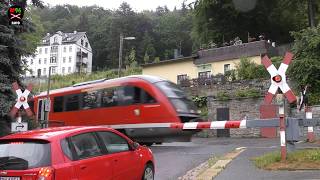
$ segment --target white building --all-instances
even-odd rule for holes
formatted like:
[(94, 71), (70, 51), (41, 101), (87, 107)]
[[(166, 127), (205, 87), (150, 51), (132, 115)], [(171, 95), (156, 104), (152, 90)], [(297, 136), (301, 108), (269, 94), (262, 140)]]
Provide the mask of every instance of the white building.
[(52, 35), (48, 33), (42, 40), (37, 49), (35, 56), (26, 58), (27, 66), (30, 71), (25, 72), (26, 77), (35, 76), (37, 77), (46, 76), (49, 74), (49, 67), (51, 67), (51, 74), (57, 74), (64, 75), (77, 72), (91, 73), (92, 69), (92, 50), (89, 42), (85, 32), (79, 32), (75, 31), (72, 33), (64, 33), (59, 31)]

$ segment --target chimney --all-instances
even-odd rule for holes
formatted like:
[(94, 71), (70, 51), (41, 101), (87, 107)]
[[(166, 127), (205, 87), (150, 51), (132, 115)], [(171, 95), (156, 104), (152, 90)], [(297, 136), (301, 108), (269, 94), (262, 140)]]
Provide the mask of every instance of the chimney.
[(74, 34), (78, 33), (76, 32), (78, 31), (74, 31)]
[(50, 36), (50, 33), (47, 33), (47, 36)]

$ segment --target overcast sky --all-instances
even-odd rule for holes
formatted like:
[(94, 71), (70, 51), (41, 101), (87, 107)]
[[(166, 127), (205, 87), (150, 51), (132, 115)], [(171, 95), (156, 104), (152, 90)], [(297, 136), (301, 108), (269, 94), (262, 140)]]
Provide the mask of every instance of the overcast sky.
[[(101, 6), (108, 9), (117, 9), (120, 5), (124, 1), (128, 3), (135, 11), (150, 10), (155, 10), (158, 6), (162, 6), (166, 5), (170, 10), (173, 10), (175, 6), (179, 9), (181, 8), (181, 3), (182, 5), (183, 0), (43, 0), (43, 1), (46, 5), (47, 3), (53, 6), (56, 5), (60, 4), (61, 5), (65, 4), (69, 4), (81, 6), (87, 6), (96, 5)], [(187, 0), (186, 3), (187, 4), (194, 1), (195, 0)]]

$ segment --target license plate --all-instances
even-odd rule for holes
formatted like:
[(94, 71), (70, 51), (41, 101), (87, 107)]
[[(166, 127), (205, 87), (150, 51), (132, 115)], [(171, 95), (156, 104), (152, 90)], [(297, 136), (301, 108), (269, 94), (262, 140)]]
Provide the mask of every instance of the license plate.
[(20, 177), (0, 177), (0, 180), (20, 180)]

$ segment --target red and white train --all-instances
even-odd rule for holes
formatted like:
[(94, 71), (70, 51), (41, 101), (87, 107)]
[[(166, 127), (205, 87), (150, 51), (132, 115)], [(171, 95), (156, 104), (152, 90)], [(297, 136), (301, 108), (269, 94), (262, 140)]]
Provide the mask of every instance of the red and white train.
[[(167, 123), (179, 123), (199, 121), (199, 114), (194, 104), (177, 85), (167, 80), (158, 77), (142, 75), (129, 76), (108, 80), (104, 79), (76, 84), (70, 87), (63, 88), (50, 91), (51, 108), (49, 115), (49, 126), (66, 125), (84, 126), (99, 125), (107, 125), (124, 133), (136, 141), (147, 144), (177, 141), (189, 141), (191, 136), (198, 131), (190, 130), (173, 129), (163, 125)], [(34, 111), (38, 120), (43, 119), (44, 115), (44, 101), (46, 98), (46, 92), (44, 92), (34, 98)]]

